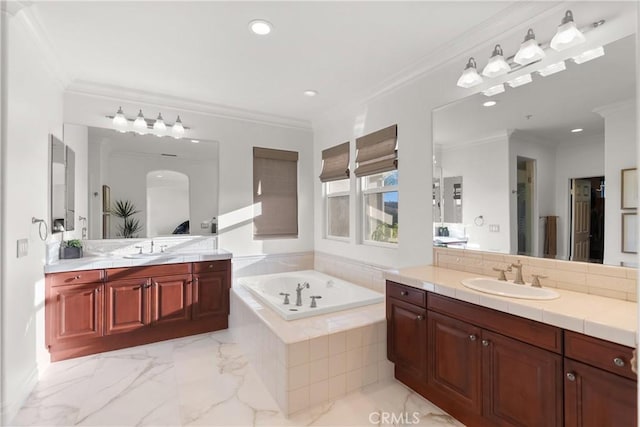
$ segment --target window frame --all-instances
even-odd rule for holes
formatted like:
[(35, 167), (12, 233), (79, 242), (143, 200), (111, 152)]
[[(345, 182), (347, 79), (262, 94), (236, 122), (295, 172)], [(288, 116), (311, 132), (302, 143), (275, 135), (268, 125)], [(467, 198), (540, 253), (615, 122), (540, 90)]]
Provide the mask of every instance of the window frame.
[[(360, 185), (359, 184), (360, 194), (359, 200), (360, 204), (359, 209), (360, 227), (359, 227), (361, 235), (360, 243), (364, 245), (397, 249), (399, 244), (399, 234), (397, 242), (385, 242), (367, 239), (367, 234), (365, 228), (367, 219), (365, 207), (366, 203), (365, 199), (367, 195), (376, 194), (382, 194), (392, 192), (397, 192), (399, 197), (399, 185), (382, 186), (374, 188), (366, 189), (364, 188), (366, 179), (371, 176), (378, 175), (377, 173), (373, 175), (368, 175), (359, 177)], [(396, 173), (398, 173), (398, 169), (395, 169)], [(398, 219), (398, 229), (399, 227), (399, 217)], [(386, 172), (382, 172), (379, 174), (383, 174)]]
[[(351, 178), (346, 178), (343, 180), (348, 181), (348, 190), (329, 193), (328, 191), (328, 187), (333, 181), (323, 182), (324, 214), (324, 222), (323, 226), (324, 230), (324, 239), (333, 240), (343, 242), (350, 242), (352, 229), (351, 224)], [(329, 199), (333, 197), (344, 197), (348, 197), (349, 205), (348, 220), (349, 220), (348, 224), (349, 232), (347, 236), (337, 236), (329, 234)]]

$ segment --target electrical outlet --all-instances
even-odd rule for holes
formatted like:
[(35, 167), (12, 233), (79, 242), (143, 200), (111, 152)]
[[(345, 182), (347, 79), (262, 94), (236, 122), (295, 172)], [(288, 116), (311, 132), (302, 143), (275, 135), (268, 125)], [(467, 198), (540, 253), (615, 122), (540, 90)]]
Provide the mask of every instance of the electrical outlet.
[(19, 258), (27, 256), (29, 247), (28, 243), (28, 239), (21, 239), (17, 240), (17, 258)]
[(200, 226), (202, 230), (203, 229), (208, 229), (210, 225), (210, 223), (208, 222), (201, 222)]
[(500, 227), (499, 224), (490, 224), (489, 227), (489, 231), (492, 232), (498, 232), (500, 231)]

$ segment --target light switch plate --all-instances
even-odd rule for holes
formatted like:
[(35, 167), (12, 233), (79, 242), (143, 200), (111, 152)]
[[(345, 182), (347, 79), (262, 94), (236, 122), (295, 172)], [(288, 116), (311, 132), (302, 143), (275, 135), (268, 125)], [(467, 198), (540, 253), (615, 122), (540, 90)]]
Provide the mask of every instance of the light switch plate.
[(200, 227), (201, 225), (201, 229), (208, 229), (209, 227), (209, 222), (201, 222)]
[(489, 231), (492, 232), (498, 232), (500, 231), (500, 227), (499, 224), (490, 224), (489, 227)]
[(28, 239), (21, 239), (17, 240), (17, 258), (19, 258), (24, 257), (28, 255), (28, 249), (29, 247), (28, 243)]

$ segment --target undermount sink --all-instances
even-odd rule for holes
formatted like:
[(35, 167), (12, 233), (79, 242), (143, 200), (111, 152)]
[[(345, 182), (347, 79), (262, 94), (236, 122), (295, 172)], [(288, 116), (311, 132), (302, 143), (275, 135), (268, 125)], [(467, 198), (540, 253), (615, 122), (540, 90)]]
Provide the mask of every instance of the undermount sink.
[(159, 252), (160, 253), (141, 253), (131, 254), (123, 256), (123, 258), (130, 259), (154, 259), (168, 257), (174, 256), (172, 254)]
[(523, 299), (542, 300), (549, 300), (558, 298), (559, 294), (555, 291), (547, 288), (539, 288), (528, 285), (521, 285), (515, 284), (511, 281), (500, 281), (495, 279), (483, 278), (464, 279), (461, 282), (465, 287), (486, 293), (507, 297)]

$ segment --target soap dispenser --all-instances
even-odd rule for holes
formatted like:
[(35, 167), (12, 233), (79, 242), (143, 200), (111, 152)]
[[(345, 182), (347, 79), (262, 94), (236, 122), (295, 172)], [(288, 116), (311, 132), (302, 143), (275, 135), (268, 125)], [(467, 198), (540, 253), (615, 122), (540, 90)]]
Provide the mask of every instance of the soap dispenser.
[(213, 235), (217, 235), (218, 234), (217, 225), (217, 218), (215, 217), (213, 217), (211, 221), (211, 232)]

